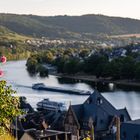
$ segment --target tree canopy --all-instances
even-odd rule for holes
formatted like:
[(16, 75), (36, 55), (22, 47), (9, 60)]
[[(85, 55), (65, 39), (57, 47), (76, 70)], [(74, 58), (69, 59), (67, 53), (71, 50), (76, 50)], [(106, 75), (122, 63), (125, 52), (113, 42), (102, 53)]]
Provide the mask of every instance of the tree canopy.
[(21, 114), (21, 110), (19, 108), (19, 98), (15, 96), (16, 92), (17, 91), (14, 91), (11, 87), (6, 85), (6, 81), (2, 81), (4, 80), (0, 81), (0, 114), (1, 112), (0, 117), (0, 136), (6, 133), (10, 130), (10, 125), (13, 119)]

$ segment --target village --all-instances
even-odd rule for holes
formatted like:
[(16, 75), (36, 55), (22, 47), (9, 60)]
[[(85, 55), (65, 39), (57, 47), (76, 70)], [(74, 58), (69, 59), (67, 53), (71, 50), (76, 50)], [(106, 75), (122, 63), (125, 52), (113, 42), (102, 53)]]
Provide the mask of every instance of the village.
[[(123, 38), (125, 37), (119, 38), (109, 38), (105, 39), (105, 38), (98, 40), (81, 40), (63, 39), (51, 39), (43, 37), (41, 39), (37, 39), (27, 40), (25, 42), (32, 46), (34, 46), (38, 48), (38, 49), (45, 48), (49, 49), (54, 48), (63, 48), (67, 49), (72, 48), (76, 48), (74, 47), (81, 49), (85, 48), (90, 50), (90, 51), (87, 57), (88, 57), (95, 54), (97, 55), (101, 55), (100, 54), (108, 56), (110, 62), (113, 59), (121, 57), (125, 57), (129, 54), (127, 53), (139, 53), (140, 51), (140, 39), (139, 37), (131, 36), (133, 37), (129, 37)], [(76, 57), (82, 59), (79, 54), (78, 54), (74, 52), (72, 53), (72, 57)], [(61, 55), (59, 53), (59, 51), (57, 55)], [(140, 58), (137, 58), (137, 62), (139, 59)]]
[[(140, 131), (139, 133), (140, 125), (140, 120), (131, 120), (129, 113), (125, 107), (121, 109), (117, 109), (107, 100), (96, 90), (81, 104), (69, 105), (68, 110), (59, 108), (47, 107), (47, 102), (46, 104), (42, 104), (38, 110), (34, 110), (31, 105), (27, 102), (25, 97), (20, 97), (20, 108), (26, 112), (26, 113), (16, 118), (11, 125), (11, 131), (15, 138), (19, 140), (134, 140), (139, 140), (140, 136)], [(56, 104), (55, 102), (55, 106), (57, 106)], [(51, 100), (50, 103), (51, 105)]]

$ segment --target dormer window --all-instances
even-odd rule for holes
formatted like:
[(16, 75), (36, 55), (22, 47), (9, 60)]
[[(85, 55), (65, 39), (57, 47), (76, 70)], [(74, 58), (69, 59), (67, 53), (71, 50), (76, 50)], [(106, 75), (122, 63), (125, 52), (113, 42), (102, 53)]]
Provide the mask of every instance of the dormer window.
[(97, 105), (99, 105), (103, 103), (103, 102), (102, 98), (98, 97), (97, 100)]

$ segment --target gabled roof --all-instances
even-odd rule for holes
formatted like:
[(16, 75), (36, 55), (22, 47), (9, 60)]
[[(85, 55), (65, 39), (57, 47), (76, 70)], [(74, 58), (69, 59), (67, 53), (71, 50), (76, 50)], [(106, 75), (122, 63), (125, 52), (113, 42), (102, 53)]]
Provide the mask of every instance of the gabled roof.
[[(106, 99), (96, 90), (88, 97), (88, 99), (83, 103), (86, 104), (94, 104), (97, 108), (100, 107), (106, 112), (108, 112), (108, 114), (112, 115), (116, 114), (117, 116), (117, 111), (115, 107)], [(91, 103), (87, 103), (90, 101), (91, 101)]]
[(96, 131), (101, 130), (107, 130), (110, 122), (114, 115), (115, 116), (120, 116), (120, 113), (122, 116), (123, 114), (126, 119), (126, 120), (130, 120), (130, 117), (126, 109), (118, 110), (108, 101), (97, 91), (95, 89), (94, 93), (91, 94), (83, 104), (77, 105), (73, 105), (71, 106), (79, 122), (82, 127), (85, 127), (83, 122), (86, 122), (86, 127), (88, 127), (87, 122), (88, 124), (89, 118), (91, 118), (92, 117)]
[(78, 105), (72, 105), (70, 106), (73, 110), (78, 120), (82, 117), (82, 114), (84, 114), (83, 110), (83, 106), (80, 104)]
[[(66, 116), (64, 122), (66, 124), (67, 124), (69, 120), (67, 118), (69, 115), (70, 113), (72, 115), (74, 120), (73, 120), (78, 128), (80, 129), (80, 125), (78, 121), (78, 117), (80, 117), (78, 113), (78, 112), (76, 112), (74, 111), (72, 106), (70, 104), (70, 106), (66, 114)], [(81, 110), (76, 108), (78, 107), (79, 106), (74, 106), (75, 110), (76, 109), (78, 110), (76, 111), (80, 111)], [(79, 112), (79, 113), (80, 113), (81, 112)], [(75, 114), (76, 113), (78, 114)], [(78, 115), (78, 116), (77, 117), (77, 115)]]
[(60, 131), (50, 130), (39, 130), (33, 129), (29, 129), (25, 131), (26, 134), (30, 136), (35, 140), (43, 140), (49, 137), (63, 134), (66, 134), (67, 132)]

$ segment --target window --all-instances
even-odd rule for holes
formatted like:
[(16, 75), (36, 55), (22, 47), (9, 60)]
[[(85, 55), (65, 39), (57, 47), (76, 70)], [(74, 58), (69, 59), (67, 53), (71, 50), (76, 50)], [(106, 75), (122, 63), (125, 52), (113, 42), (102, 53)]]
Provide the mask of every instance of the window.
[(97, 105), (99, 105), (103, 103), (103, 102), (102, 98), (98, 97), (97, 100)]

